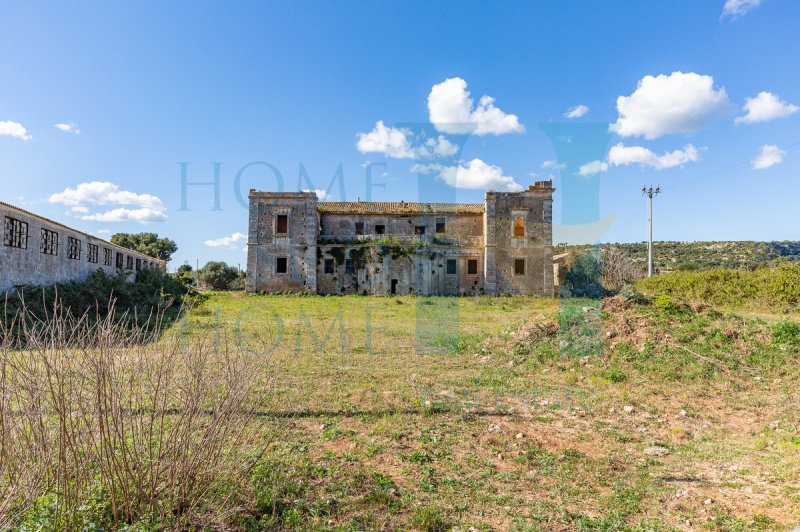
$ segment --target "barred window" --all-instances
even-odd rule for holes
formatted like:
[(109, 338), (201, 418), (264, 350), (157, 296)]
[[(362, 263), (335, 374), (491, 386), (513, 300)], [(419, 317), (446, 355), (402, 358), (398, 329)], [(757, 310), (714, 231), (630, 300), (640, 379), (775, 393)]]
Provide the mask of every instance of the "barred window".
[(131, 270), (133, 270), (134, 265), (132, 256), (127, 256), (126, 259), (126, 269)]
[(70, 259), (79, 260), (81, 255), (81, 242), (78, 238), (68, 237), (68, 258)]
[(98, 261), (99, 250), (98, 246), (94, 244), (88, 243), (87, 246), (87, 258), (88, 262), (93, 263), (97, 263)]
[(449, 275), (453, 275), (457, 274), (457, 263), (456, 259), (447, 259), (446, 264), (446, 274)]
[(477, 275), (478, 273), (478, 260), (476, 259), (468, 259), (467, 264), (467, 274), (470, 275)]
[(104, 248), (104, 259), (103, 264), (106, 266), (112, 266), (113, 262), (113, 254), (112, 250), (108, 248)]
[(28, 231), (28, 224), (17, 219), (9, 217), (5, 217), (4, 232), (4, 245), (7, 246), (23, 249), (27, 249)]
[(42, 228), (41, 231), (41, 240), (40, 249), (41, 253), (52, 255), (58, 255), (58, 232), (52, 231)]

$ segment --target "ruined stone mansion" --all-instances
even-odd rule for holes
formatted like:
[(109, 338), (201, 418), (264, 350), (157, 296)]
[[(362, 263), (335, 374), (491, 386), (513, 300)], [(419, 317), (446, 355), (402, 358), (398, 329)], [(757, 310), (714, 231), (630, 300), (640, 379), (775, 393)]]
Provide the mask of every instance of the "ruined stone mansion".
[(284, 193), (250, 190), (247, 278), (247, 291), (304, 292), (323, 294), (370, 294), (469, 295), (488, 294), (553, 295), (552, 234), (552, 197), (554, 190), (550, 181), (540, 181), (520, 192), (487, 192), (483, 204), (380, 202), (319, 202), (314, 192)]

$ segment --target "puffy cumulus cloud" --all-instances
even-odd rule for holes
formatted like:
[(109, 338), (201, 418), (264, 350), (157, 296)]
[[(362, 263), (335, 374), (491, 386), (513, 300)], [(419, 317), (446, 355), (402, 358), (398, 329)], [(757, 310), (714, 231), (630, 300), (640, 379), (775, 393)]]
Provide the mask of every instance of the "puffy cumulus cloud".
[(723, 9), (722, 17), (726, 17), (736, 18), (759, 6), (762, 0), (726, 0)]
[(8, 136), (20, 139), (26, 141), (31, 140), (32, 136), (28, 134), (27, 130), (21, 123), (10, 121), (0, 121), (0, 136)]
[(644, 166), (648, 166), (660, 170), (682, 165), (689, 162), (694, 162), (700, 160), (699, 150), (691, 144), (686, 145), (683, 150), (676, 150), (659, 156), (647, 148), (639, 146), (624, 146), (621, 142), (610, 149), (608, 157), (608, 160), (611, 165), (617, 166), (633, 164), (638, 164)]
[(70, 122), (68, 123), (60, 123), (54, 124), (54, 127), (62, 132), (80, 135), (81, 131), (78, 129), (76, 124)]
[(419, 173), (428, 174), (436, 174), (438, 178), (442, 180), (449, 185), (456, 188), (473, 189), (482, 189), (517, 192), (522, 190), (521, 186), (515, 182), (513, 177), (504, 175), (501, 167), (488, 164), (477, 158), (468, 162), (453, 166), (449, 166), (438, 164), (415, 165), (412, 170)]
[(608, 164), (604, 162), (599, 160), (595, 160), (580, 166), (577, 174), (581, 176), (588, 177), (600, 173), (604, 172), (608, 170)]
[(621, 136), (643, 136), (648, 139), (654, 139), (667, 134), (692, 132), (701, 129), (712, 119), (725, 113), (731, 108), (725, 88), (714, 88), (714, 81), (712, 77), (691, 72), (685, 73), (678, 71), (668, 75), (646, 76), (639, 81), (637, 88), (630, 96), (619, 96), (617, 100), (618, 120), (610, 129)]
[(425, 146), (415, 150), (418, 156), (423, 157), (449, 157), (455, 155), (459, 150), (458, 145), (449, 141), (446, 137), (440, 135), (436, 138), (431, 138), (426, 141)]
[(589, 107), (585, 105), (580, 104), (569, 109), (564, 113), (564, 118), (579, 118), (585, 115), (589, 112)]
[(234, 232), (232, 235), (204, 241), (205, 246), (213, 248), (220, 248), (232, 250), (235, 250), (241, 247), (241, 244), (246, 243), (248, 238), (245, 234), (238, 232)]
[(765, 169), (778, 164), (782, 162), (786, 152), (773, 145), (762, 145), (758, 154), (751, 162), (753, 169)]
[[(166, 221), (166, 208), (162, 200), (156, 196), (148, 194), (140, 194), (120, 189), (119, 185), (109, 182), (94, 181), (80, 184), (74, 188), (68, 187), (62, 192), (51, 195), (48, 199), (49, 203), (68, 205), (73, 214), (80, 215), (82, 220), (112, 222), (133, 222), (144, 223)], [(90, 206), (122, 206), (98, 213), (90, 214)]]
[(81, 216), (81, 220), (108, 222), (135, 222), (143, 224), (166, 221), (166, 214), (162, 211), (147, 208), (133, 209), (117, 208), (105, 212)]
[(781, 100), (777, 95), (766, 91), (762, 91), (754, 98), (747, 98), (744, 110), (746, 114), (735, 119), (735, 123), (751, 123), (764, 122), (788, 116), (797, 112), (800, 108), (797, 106)]
[(409, 131), (385, 126), (384, 121), (377, 121), (372, 131), (368, 133), (359, 133), (356, 145), (357, 149), (363, 153), (382, 153), (389, 157), (396, 158), (414, 158), (414, 153), (408, 139)]
[(477, 135), (519, 133), (523, 133), (525, 129), (516, 115), (506, 113), (494, 105), (495, 99), (489, 96), (482, 96), (476, 107), (467, 88), (467, 81), (457, 77), (448, 79), (433, 86), (428, 97), (429, 121), (440, 131), (447, 133), (460, 134), (473, 133)]
[(302, 192), (314, 192), (319, 200), (323, 201), (327, 199), (331, 199), (332, 196), (329, 195), (327, 191), (320, 189), (303, 189)]

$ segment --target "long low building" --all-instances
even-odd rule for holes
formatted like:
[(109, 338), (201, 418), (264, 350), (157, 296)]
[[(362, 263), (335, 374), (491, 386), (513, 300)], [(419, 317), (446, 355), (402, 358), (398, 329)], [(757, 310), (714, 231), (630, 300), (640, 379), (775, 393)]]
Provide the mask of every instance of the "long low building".
[(3, 244), (0, 250), (0, 294), (24, 285), (50, 285), (61, 282), (85, 280), (96, 270), (102, 269), (111, 275), (121, 272), (127, 273), (132, 278), (136, 271), (144, 269), (167, 269), (164, 261), (127, 249), (6, 203), (0, 201), (0, 218), (3, 224)]
[(274, 192), (250, 191), (247, 291), (306, 292), (324, 294), (376, 294), (469, 295), (488, 294), (553, 295), (552, 230), (552, 197), (554, 190), (550, 181), (540, 181), (520, 192), (486, 192), (484, 203), (320, 202), (314, 192)]

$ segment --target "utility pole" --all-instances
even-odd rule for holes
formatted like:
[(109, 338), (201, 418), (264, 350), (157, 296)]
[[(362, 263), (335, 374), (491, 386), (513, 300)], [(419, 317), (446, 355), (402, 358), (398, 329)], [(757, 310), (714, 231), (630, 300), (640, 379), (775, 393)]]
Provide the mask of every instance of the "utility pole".
[(646, 195), (648, 198), (648, 221), (649, 229), (648, 252), (648, 277), (652, 277), (653, 271), (653, 257), (652, 253), (653, 249), (653, 228), (652, 224), (653, 204), (653, 197), (661, 193), (659, 185), (654, 190), (651, 184), (649, 190), (647, 187), (643, 187), (642, 192), (642, 196)]

